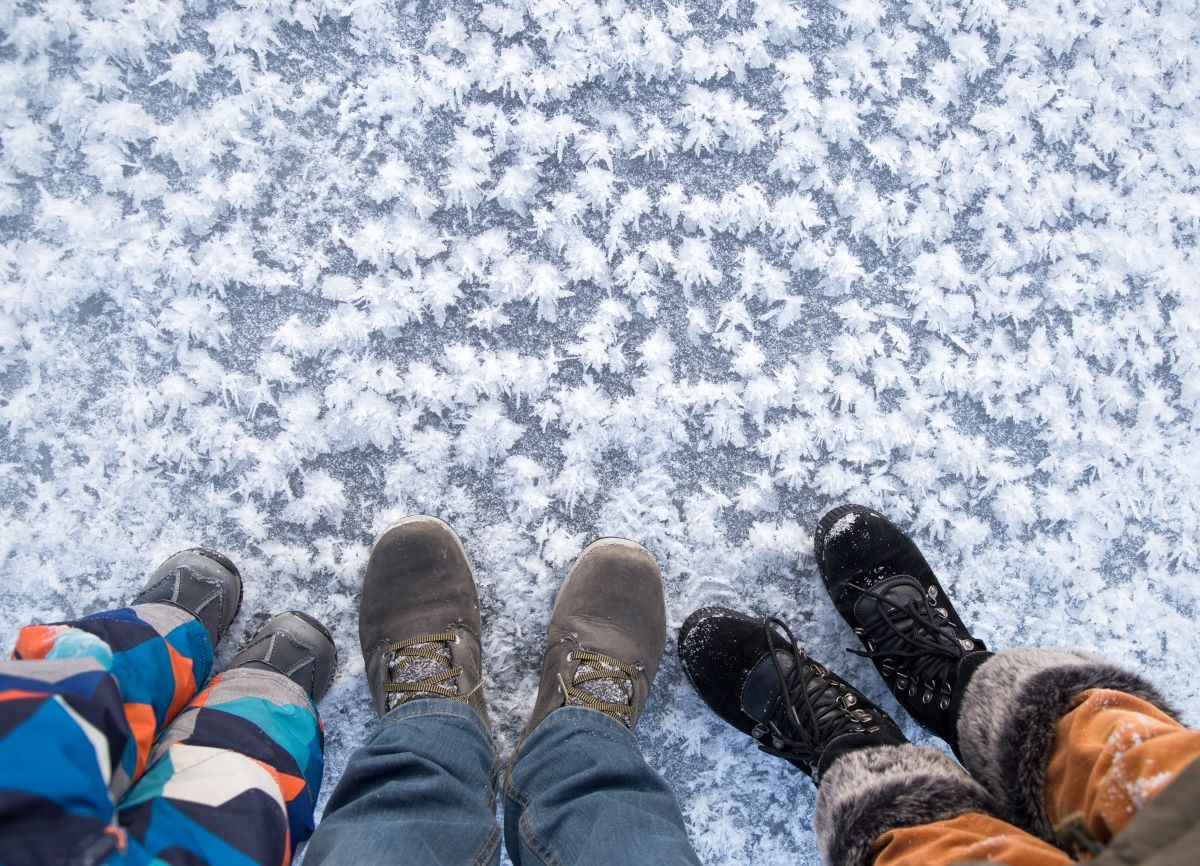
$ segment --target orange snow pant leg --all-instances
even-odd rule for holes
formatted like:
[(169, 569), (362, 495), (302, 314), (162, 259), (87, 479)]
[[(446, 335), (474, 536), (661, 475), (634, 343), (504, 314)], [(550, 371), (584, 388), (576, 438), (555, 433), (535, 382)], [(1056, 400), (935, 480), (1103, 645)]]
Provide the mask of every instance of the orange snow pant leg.
[(1080, 821), (1090, 837), (1105, 846), (1139, 810), (1170, 785), (1189, 764), (1200, 756), (1200, 732), (1189, 730), (1144, 699), (1109, 689), (1090, 689), (1077, 696), (1071, 709), (1058, 723), (1046, 778), (1046, 810), (1061, 836)]
[(873, 866), (948, 866), (961, 862), (987, 861), (1016, 866), (1068, 866), (1074, 861), (1061, 850), (997, 818), (977, 812), (969, 812), (950, 819), (919, 826), (901, 828), (887, 832), (878, 838), (873, 849)]
[[(1110, 689), (1090, 689), (1076, 696), (1071, 709), (1058, 721), (1046, 774), (1046, 811), (1063, 838), (1073, 837), (1072, 827), (1087, 829), (1081, 836), (1106, 845), (1144, 805), (1169, 785), (1200, 753), (1200, 732), (1188, 730), (1146, 700)], [(945, 866), (966, 861), (988, 861), (1017, 866), (1065, 866), (1073, 861), (1065, 852), (997, 818), (974, 812), (926, 825), (896, 829), (880, 835), (873, 848), (873, 866)]]

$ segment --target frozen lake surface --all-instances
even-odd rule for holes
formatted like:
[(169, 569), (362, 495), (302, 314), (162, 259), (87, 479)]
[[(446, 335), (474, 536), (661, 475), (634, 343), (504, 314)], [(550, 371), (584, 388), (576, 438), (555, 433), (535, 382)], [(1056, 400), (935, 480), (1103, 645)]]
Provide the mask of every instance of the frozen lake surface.
[[(416, 511), (439, 515), (458, 529), (475, 563), (484, 608), (487, 690), (502, 749), (510, 748), (532, 704), (545, 627), (556, 589), (573, 557), (596, 535), (622, 534), (647, 544), (664, 569), (672, 631), (694, 607), (715, 602), (786, 617), (809, 648), (897, 712), (819, 587), (809, 548), (816, 519), (844, 500), (873, 505), (912, 530), (976, 632), (996, 647), (1050, 644), (1087, 648), (1145, 671), (1197, 722), (1200, 340), (1197, 239), (1200, 222), (1200, 37), (1191, 0), (738, 2), (281, 0), (126, 2), (115, 0), (2, 1), (0, 29), (0, 636), (9, 644), (24, 621), (59, 619), (122, 604), (172, 550), (201, 543), (227, 552), (247, 578), (244, 610), (220, 656), (226, 660), (271, 612), (300, 607), (327, 622), (342, 648), (337, 682), (323, 706), (329, 744), (325, 794), (374, 723), (357, 648), (356, 598), (371, 541), (391, 521)], [(638, 738), (678, 793), (702, 858), (709, 864), (816, 864), (808, 781), (716, 722), (684, 682), (672, 639)]]

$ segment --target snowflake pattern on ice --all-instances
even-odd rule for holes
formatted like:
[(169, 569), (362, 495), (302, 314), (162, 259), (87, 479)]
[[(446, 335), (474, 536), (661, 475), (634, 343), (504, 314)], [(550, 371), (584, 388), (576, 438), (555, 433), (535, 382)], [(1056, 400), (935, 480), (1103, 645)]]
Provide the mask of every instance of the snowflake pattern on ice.
[[(846, 500), (872, 505), (912, 530), (978, 633), (995, 646), (1074, 644), (1141, 667), (1196, 719), (1200, 686), (1179, 661), (1198, 654), (1200, 321), (1196, 252), (1200, 215), (1200, 37), (1191, 1), (708, 0), (563, 0), (407, 3), (395, 0), (30, 0), (0, 4), (0, 547), (6, 636), (27, 620), (58, 619), (125, 602), (161, 556), (198, 542), (226, 551), (246, 575), (246, 606), (221, 654), (224, 660), (270, 611), (303, 608), (330, 625), (346, 659), (329, 698), (326, 792), (374, 721), (355, 651), (357, 591), (373, 535), (399, 516), (424, 511), (448, 519), (465, 539), (481, 583), (487, 688), (501, 748), (510, 748), (532, 703), (545, 621), (568, 563), (597, 534), (625, 534), (648, 545), (663, 566), (672, 626), (701, 603), (785, 614), (817, 658), (835, 660), (852, 640), (819, 589), (809, 551), (816, 518)], [(809, 785), (706, 714), (674, 660), (673, 637), (638, 736), (680, 797), (701, 857), (706, 863), (815, 864)], [(846, 655), (838, 667), (893, 711), (870, 666)]]

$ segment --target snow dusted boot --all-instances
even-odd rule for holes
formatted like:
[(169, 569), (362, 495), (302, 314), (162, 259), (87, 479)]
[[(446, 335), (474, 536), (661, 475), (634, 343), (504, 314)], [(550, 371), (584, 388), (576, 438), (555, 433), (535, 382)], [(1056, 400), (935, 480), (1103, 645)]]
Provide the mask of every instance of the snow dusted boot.
[(990, 652), (963, 625), (916, 545), (890, 521), (868, 508), (850, 505), (834, 509), (820, 521), (815, 540), (816, 561), (836, 606), (862, 640), (866, 650), (903, 706), (920, 722), (947, 741), (996, 803), (996, 814), (1051, 843), (1058, 842), (1045, 806), (1045, 778), (1057, 724), (1083, 690), (1107, 688), (1145, 699), (1170, 715), (1174, 714), (1149, 682), (1083, 652), (1037, 649)]
[(360, 603), (359, 630), (370, 690), (380, 716), (408, 701), (425, 698), (444, 698), (470, 705), (490, 728), (482, 687), (481, 620), (476, 586), (471, 567), (461, 541), (448, 525), (433, 516), (414, 516), (403, 519), (383, 533), (374, 546), (366, 570)]
[(331, 684), (336, 664), (336, 648), (330, 633), (320, 622), (305, 613), (290, 611), (271, 618), (259, 630), (247, 646), (240, 651), (231, 662), (229, 670), (242, 669), (270, 670), (284, 675), (303, 688), (314, 702), (319, 702)]
[(980, 640), (969, 633), (917, 546), (903, 531), (879, 513), (863, 506), (847, 505), (833, 509), (820, 520), (815, 537), (815, 557), (820, 573), (837, 609), (859, 637), (865, 649), (851, 651), (871, 659), (902, 706), (926, 728), (949, 743), (959, 753), (955, 725), (965, 685), (974, 671), (992, 655)]
[(175, 553), (163, 562), (150, 577), (146, 585), (134, 600), (133, 604), (165, 603), (182, 609), (196, 617), (206, 629), (214, 649), (228, 630), (239, 609), (242, 595), (242, 582), (238, 570), (228, 558), (216, 552), (201, 548), (192, 548)]
[(910, 745), (888, 715), (846, 682), (800, 649), (786, 625), (776, 618), (756, 619), (724, 608), (709, 607), (691, 614), (680, 629), (679, 652), (686, 672), (704, 701), (724, 720), (755, 739), (764, 752), (784, 758), (809, 775), (819, 787), (815, 827), (824, 862), (838, 866), (867, 866), (875, 840), (888, 830), (936, 822), (970, 812), (992, 813), (992, 799), (959, 765), (939, 751)]
[(908, 741), (884, 711), (796, 645), (788, 626), (776, 618), (758, 619), (721, 607), (708, 607), (692, 613), (681, 627), (678, 647), (683, 667), (705, 703), (721, 718), (755, 740), (763, 752), (786, 759), (819, 783), (823, 772), (843, 753), (868, 746), (899, 745)]
[(564, 706), (584, 706), (606, 714), (632, 730), (645, 704), (665, 646), (665, 603), (661, 574), (651, 554), (637, 543), (617, 538), (603, 538), (588, 546), (580, 555), (562, 585), (553, 610), (537, 699), (522, 741), (554, 710)]

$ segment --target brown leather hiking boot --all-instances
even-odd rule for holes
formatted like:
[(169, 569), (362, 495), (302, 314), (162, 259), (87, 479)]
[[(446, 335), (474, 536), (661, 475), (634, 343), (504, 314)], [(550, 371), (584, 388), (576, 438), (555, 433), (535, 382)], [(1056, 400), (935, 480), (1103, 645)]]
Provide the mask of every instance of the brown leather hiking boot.
[(359, 630), (370, 691), (380, 716), (413, 699), (444, 698), (470, 704), (490, 727), (481, 679), (481, 626), (478, 598), (472, 570), (461, 541), (446, 523), (431, 516), (414, 516), (403, 519), (383, 533), (374, 546), (366, 570), (360, 603)]
[(658, 667), (666, 640), (664, 593), (661, 574), (650, 552), (634, 542), (617, 538), (602, 538), (584, 549), (561, 587), (551, 618), (538, 695), (523, 740), (554, 710), (564, 706), (584, 706), (603, 712), (632, 730), (640, 715)]

